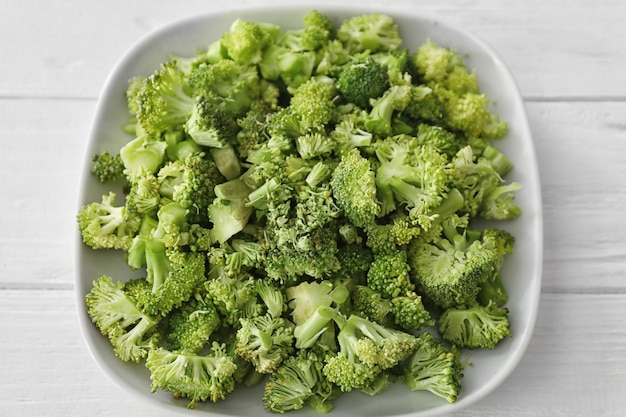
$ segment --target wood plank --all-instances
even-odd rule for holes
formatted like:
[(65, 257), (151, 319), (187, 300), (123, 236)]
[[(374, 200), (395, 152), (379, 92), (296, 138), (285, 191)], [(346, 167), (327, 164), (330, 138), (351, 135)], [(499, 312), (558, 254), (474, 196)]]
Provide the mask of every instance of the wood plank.
[[(597, 1), (581, 0), (574, 2), (563, 0), (547, 2), (540, 0), (517, 2), (455, 0), (447, 2), (427, 2), (420, 4), (419, 11), (441, 17), (446, 21), (472, 32), (492, 45), (509, 65), (518, 80), (523, 94), (530, 97), (626, 97), (626, 90), (622, 70), (626, 65), (626, 56), (623, 52), (623, 40), (626, 36), (626, 3), (620, 0)], [(0, 64), (0, 97), (97, 97), (109, 71), (128, 48), (149, 32), (165, 24), (186, 17), (234, 6), (226, 2), (186, 1), (184, 5), (162, 0), (151, 2), (148, 9), (143, 2), (128, 3), (119, 0), (106, 2), (85, 2), (74, 0), (53, 3), (43, 9), (38, 3), (9, 0), (0, 4), (0, 25), (4, 39), (11, 40), (3, 44), (3, 58)], [(415, 8), (412, 0), (391, 0), (384, 3), (386, 8)], [(258, 2), (240, 0), (236, 6), (254, 5)], [(380, 7), (378, 2), (368, 2), (372, 7)], [(270, 4), (282, 4), (279, 0)]]
[[(623, 328), (626, 295), (544, 294), (540, 303), (536, 331), (525, 355), (516, 369), (504, 383), (489, 396), (454, 416), (473, 417), (527, 416), (540, 417), (619, 417), (626, 407), (626, 398), (622, 392), (626, 384), (626, 332)], [(41, 415), (73, 415), (79, 410), (84, 414), (96, 416), (129, 415), (140, 417), (154, 415), (157, 409), (143, 404), (125, 394), (100, 371), (88, 352), (79, 330), (73, 291), (26, 291), (0, 290), (0, 333), (4, 334), (0, 342), (0, 370), (0, 388), (4, 394), (0, 400), (2, 414), (15, 417)]]

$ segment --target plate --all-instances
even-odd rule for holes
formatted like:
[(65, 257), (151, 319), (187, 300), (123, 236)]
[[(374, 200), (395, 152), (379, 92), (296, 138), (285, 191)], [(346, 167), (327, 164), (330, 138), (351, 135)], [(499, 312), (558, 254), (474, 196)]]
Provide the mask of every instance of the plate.
[[(488, 395), (508, 377), (522, 358), (532, 336), (537, 312), (541, 284), (543, 236), (540, 185), (534, 147), (522, 98), (515, 81), (506, 65), (493, 49), (473, 35), (438, 18), (403, 9), (391, 10), (351, 7), (314, 7), (337, 22), (353, 16), (373, 12), (385, 13), (393, 17), (399, 26), (405, 47), (412, 51), (428, 39), (442, 46), (453, 48), (463, 55), (467, 66), (476, 69), (480, 89), (493, 101), (495, 112), (509, 123), (509, 132), (496, 145), (509, 156), (516, 167), (507, 175), (507, 180), (520, 182), (524, 187), (516, 193), (516, 201), (522, 209), (522, 215), (517, 220), (498, 224), (516, 236), (515, 252), (507, 257), (502, 274), (510, 295), (509, 304), (512, 331), (514, 336), (503, 341), (493, 350), (471, 352), (469, 359), (474, 365), (465, 369), (462, 392), (457, 401), (451, 404), (427, 392), (411, 392), (402, 384), (396, 384), (375, 398), (358, 392), (347, 393), (335, 401), (332, 417), (363, 416), (403, 416), (418, 417), (437, 416), (457, 411)], [(302, 6), (283, 6), (231, 10), (198, 16), (175, 22), (151, 33), (132, 46), (116, 65), (106, 81), (98, 102), (87, 144), (80, 188), (79, 206), (97, 200), (108, 190), (89, 173), (92, 154), (102, 151), (117, 152), (130, 138), (120, 130), (128, 118), (125, 92), (130, 78), (137, 75), (149, 75), (173, 54), (192, 56), (198, 49), (205, 48), (227, 30), (236, 18), (278, 24), (284, 29), (301, 27), (302, 18), (312, 7)], [(149, 371), (142, 365), (123, 363), (115, 357), (109, 342), (95, 328), (87, 315), (84, 301), (94, 279), (105, 273), (117, 279), (129, 279), (132, 274), (118, 251), (95, 251), (85, 246), (77, 234), (76, 243), (76, 297), (81, 328), (89, 351), (103, 372), (119, 386), (123, 392), (134, 395), (137, 400), (159, 407), (168, 415), (193, 416), (253, 416), (274, 415), (262, 409), (262, 384), (252, 388), (240, 387), (224, 402), (199, 404), (196, 410), (187, 410), (187, 400), (175, 401), (169, 392), (150, 393)], [(313, 410), (301, 410), (292, 414), (318, 416)]]

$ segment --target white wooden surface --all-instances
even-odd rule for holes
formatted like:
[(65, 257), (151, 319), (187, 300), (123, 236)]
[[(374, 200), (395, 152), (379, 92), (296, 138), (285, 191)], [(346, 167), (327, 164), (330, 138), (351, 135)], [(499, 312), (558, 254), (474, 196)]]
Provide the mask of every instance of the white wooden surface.
[[(528, 1), (476, 0), (420, 1), (384, 0), (393, 7), (411, 7), (440, 16), (467, 29), (490, 43), (511, 67), (525, 99), (538, 154), (544, 204), (545, 248), (543, 287), (535, 335), (523, 360), (503, 385), (485, 399), (454, 416), (561, 417), (626, 416), (626, 118), (626, 3), (621, 0), (536, 0)], [(146, 409), (109, 382), (90, 357), (79, 331), (73, 291), (75, 221), (79, 172), (89, 125), (103, 81), (121, 54), (142, 35), (175, 19), (234, 5), (258, 5), (261, 1), (216, 2), (207, 0), (169, 1), (164, 0), (50, 1), (3, 0), (0, 4), (0, 250), (0, 393), (0, 416), (153, 416), (155, 409)]]

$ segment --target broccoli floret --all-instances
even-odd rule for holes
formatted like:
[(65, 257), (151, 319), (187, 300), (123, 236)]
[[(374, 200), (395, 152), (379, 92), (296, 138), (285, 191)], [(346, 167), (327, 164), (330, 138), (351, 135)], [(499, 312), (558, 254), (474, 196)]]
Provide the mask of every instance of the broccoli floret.
[(291, 97), (289, 107), (298, 121), (299, 127), (302, 134), (323, 130), (328, 123), (333, 119), (335, 112), (335, 105), (334, 100), (336, 87), (332, 81), (315, 78), (311, 78), (294, 89)]
[(160, 340), (160, 334), (157, 328), (159, 318), (146, 314), (138, 308), (135, 299), (128, 294), (123, 281), (113, 281), (110, 276), (104, 275), (92, 282), (92, 288), (86, 297), (87, 314), (103, 335), (108, 337), (114, 349), (115, 355), (125, 362), (138, 362), (147, 356), (149, 351), (155, 348)]
[(474, 231), (467, 229), (460, 230), (450, 225), (445, 225), (443, 235), (431, 242), (427, 242), (419, 238), (413, 241), (408, 248), (408, 262), (411, 267), (411, 276), (415, 283), (418, 292), (439, 307), (446, 308), (473, 304), (480, 290), (480, 286), (493, 272), (499, 257), (498, 251), (485, 244)]
[(341, 266), (333, 278), (338, 281), (342, 279), (346, 279), (356, 284), (365, 282), (367, 272), (374, 258), (371, 250), (364, 245), (361, 238), (359, 237), (359, 242), (349, 243), (338, 248), (337, 257)]
[(112, 182), (118, 179), (124, 179), (124, 165), (119, 154), (112, 154), (106, 151), (93, 154), (91, 173), (102, 183)]
[(323, 370), (328, 380), (338, 385), (342, 391), (350, 391), (354, 389), (362, 389), (370, 386), (380, 373), (395, 366), (410, 356), (417, 344), (417, 338), (410, 334), (381, 325), (352, 313), (343, 323), (339, 324), (340, 330), (337, 336), (339, 347), (338, 353), (327, 360)]
[[(267, 313), (270, 317), (277, 318), (281, 317), (286, 310), (287, 312), (288, 306), (286, 296), (282, 287), (281, 287), (273, 281), (269, 281), (262, 279), (258, 279), (256, 282), (256, 290), (259, 297), (263, 302), (267, 309)], [(253, 243), (260, 246), (257, 242)]]
[(324, 357), (320, 354), (310, 350), (299, 350), (297, 354), (286, 359), (276, 371), (270, 375), (264, 389), (263, 402), (266, 409), (276, 413), (284, 413), (288, 411), (298, 410), (308, 407), (322, 414), (328, 413), (333, 407), (333, 400), (340, 395), (335, 385), (329, 382), (323, 374)]
[(452, 403), (456, 402), (461, 390), (461, 380), (463, 376), (463, 367), (456, 356), (454, 352), (428, 332), (424, 332), (419, 336), (416, 349), (409, 359), (403, 373), (403, 382), (413, 391), (428, 391)]
[(498, 307), (492, 300), (486, 305), (474, 304), (468, 307), (449, 308), (441, 315), (437, 321), (437, 328), (443, 339), (451, 343), (460, 348), (467, 348), (471, 349), (482, 348), (492, 349), (507, 336), (512, 336), (509, 319), (509, 310), (505, 307)]
[(228, 114), (236, 118), (245, 115), (252, 103), (260, 98), (260, 85), (259, 74), (254, 66), (241, 64), (229, 59), (224, 59), (212, 65), (201, 65), (188, 75), (189, 84), (196, 97), (201, 96)]
[(521, 213), (521, 209), (514, 201), (514, 192), (520, 189), (521, 185), (516, 182), (505, 184), (499, 172), (507, 172), (511, 164), (506, 162), (505, 156), (495, 156), (491, 146), (487, 152), (488, 157), (484, 157), (467, 144), (457, 152), (451, 162), (450, 172), (456, 188), (460, 190), (465, 200), (463, 210), (471, 216), (480, 216), (487, 219), (507, 220), (517, 218)]
[(374, 138), (373, 134), (365, 129), (364, 123), (367, 117), (367, 111), (359, 108), (354, 108), (354, 110), (339, 116), (334, 128), (329, 134), (331, 138), (335, 141), (335, 151), (337, 155), (341, 156), (355, 148), (368, 148), (372, 143)]
[(436, 324), (430, 313), (425, 307), (420, 296), (413, 292), (408, 292), (407, 294), (391, 298), (390, 312), (395, 324), (405, 331), (413, 331)]
[(388, 222), (384, 223), (372, 223), (366, 227), (366, 246), (370, 248), (373, 253), (393, 253), (398, 249), (406, 246), (416, 237), (422, 235), (422, 228), (410, 219), (407, 212), (399, 213), (396, 212)]
[(413, 291), (415, 287), (410, 278), (409, 272), (410, 268), (407, 262), (407, 256), (406, 251), (398, 249), (398, 250), (382, 253), (378, 253), (374, 255), (374, 259), (367, 273), (367, 286), (378, 292), (385, 298), (391, 298), (400, 296), (404, 296)]
[(493, 272), (490, 276), (481, 286), (477, 300), (483, 305), (487, 305), (491, 301), (500, 307), (504, 306), (508, 301), (509, 296), (506, 288), (503, 283), (500, 271), (504, 263), (505, 255), (511, 254), (513, 251), (515, 239), (513, 235), (504, 230), (492, 228), (487, 228), (482, 231), (482, 239), (486, 247), (491, 247), (495, 249), (499, 255)]
[(328, 76), (333, 78), (337, 78), (344, 68), (353, 58), (352, 53), (346, 48), (342, 42), (337, 39), (332, 39), (317, 51), (316, 65), (314, 69), (315, 74), (324, 76)]
[(170, 392), (177, 398), (189, 398), (188, 408), (195, 408), (196, 402), (209, 400), (213, 402), (226, 399), (234, 390), (236, 386), (234, 377), (237, 367), (232, 358), (228, 355), (225, 345), (214, 342), (208, 354), (204, 355), (171, 352), (161, 347), (150, 351), (146, 360), (146, 366), (150, 371), (152, 393), (160, 389)]
[(147, 292), (137, 299), (138, 304), (142, 310), (149, 314), (165, 316), (174, 309), (179, 307), (192, 296), (194, 292), (205, 280), (205, 256), (198, 252), (188, 252), (177, 249), (170, 249), (158, 238), (152, 236), (145, 239), (144, 243), (146, 270), (147, 274), (146, 279), (152, 286), (151, 291)]
[(264, 79), (272, 81), (280, 81), (289, 88), (296, 88), (310, 79), (314, 74), (315, 67), (317, 62), (317, 55), (315, 51), (297, 51), (282, 43), (277, 42), (269, 46), (264, 53), (262, 61), (258, 64), (259, 72)]
[(186, 75), (179, 69), (175, 60), (171, 60), (162, 64), (161, 68), (145, 79), (141, 88), (136, 94), (137, 110), (137, 118), (143, 129), (149, 134), (156, 135), (169, 130), (176, 130), (182, 127), (191, 113), (195, 103), (193, 91), (187, 81)]
[(167, 163), (159, 170), (158, 176), (160, 184), (159, 193), (164, 197), (180, 205), (183, 209), (187, 210), (186, 219), (189, 223), (207, 225), (208, 221), (208, 208), (215, 196), (213, 188), (225, 181), (213, 159), (207, 153), (201, 152), (190, 153), (184, 160), (178, 160)]
[(363, 60), (356, 61), (347, 66), (339, 75), (337, 82), (337, 88), (347, 101), (355, 104), (361, 108), (366, 109), (370, 107), (370, 100), (379, 98), (386, 92), (389, 87), (389, 77), (387, 68), (370, 57)]
[(124, 165), (124, 174), (130, 181), (143, 176), (147, 173), (153, 174), (157, 172), (164, 162), (166, 153), (167, 143), (151, 135), (144, 134), (130, 141), (120, 149), (120, 157)]
[(335, 36), (335, 28), (327, 15), (323, 14), (316, 10), (310, 10), (303, 18), (303, 24), (302, 28), (285, 30), (281, 35), (277, 41), (281, 45), (285, 46), (290, 49), (297, 52), (308, 51), (316, 51), (325, 46)]
[(377, 190), (375, 182), (375, 175), (372, 169), (370, 162), (367, 158), (363, 157), (358, 149), (354, 149), (347, 153), (342, 157), (340, 162), (333, 172), (330, 184), (337, 204), (341, 209), (344, 216), (354, 225), (361, 228), (373, 223), (380, 210), (380, 206), (377, 199)]
[(223, 109), (211, 101), (202, 97), (197, 102), (185, 126), (187, 132), (194, 142), (199, 145), (214, 148), (220, 148), (233, 144), (239, 131), (239, 128), (235, 119)]
[(383, 14), (376, 13), (356, 16), (343, 20), (337, 30), (337, 37), (351, 53), (354, 53), (366, 51), (375, 52), (395, 50), (402, 44), (402, 40), (399, 34), (399, 29), (392, 17)]
[(293, 343), (294, 339), (293, 330), (293, 325), (281, 317), (273, 317), (268, 314), (249, 318), (243, 318), (239, 320), (241, 325), (237, 332), (237, 354), (253, 364), (257, 372), (264, 374), (273, 373), (284, 360), (293, 353), (294, 349)]
[(300, 325), (310, 318), (313, 314), (320, 306), (331, 307), (340, 307), (346, 302), (349, 296), (349, 291), (344, 285), (334, 285), (332, 280), (310, 281), (305, 281), (293, 286), (287, 287), (285, 291), (292, 320), (296, 325)]
[(231, 25), (228, 31), (223, 34), (220, 39), (220, 46), (229, 58), (240, 64), (247, 65), (254, 65), (259, 63), (262, 59), (264, 50), (271, 44), (276, 41), (280, 28), (278, 26), (266, 23), (260, 23), (236, 19)]
[(296, 148), (301, 157), (304, 159), (323, 158), (327, 156), (335, 150), (335, 143), (330, 137), (325, 134), (318, 132), (314, 132), (312, 133), (305, 134), (296, 138)]
[(250, 110), (242, 117), (236, 120), (239, 130), (235, 138), (235, 148), (239, 156), (244, 160), (247, 158), (252, 150), (259, 147), (268, 141), (269, 137), (267, 130), (267, 123), (274, 113), (274, 109), (262, 101), (257, 101), (252, 103)]
[(210, 337), (220, 325), (221, 321), (217, 309), (208, 298), (199, 293), (192, 297), (180, 307), (172, 312), (168, 317), (168, 328), (166, 340), (169, 344), (169, 350), (177, 352), (182, 352), (196, 354), (200, 352), (208, 342)]
[(265, 306), (259, 301), (256, 284), (256, 280), (250, 275), (246, 273), (232, 275), (225, 273), (225, 266), (218, 260), (211, 258), (210, 263), (208, 280), (205, 284), (208, 296), (213, 302), (220, 314), (223, 323), (233, 328), (238, 328), (241, 324), (239, 319), (246, 318), (251, 318), (263, 314)]
[(352, 312), (356, 314), (380, 324), (387, 325), (391, 322), (390, 316), (392, 305), (390, 300), (382, 296), (380, 292), (374, 290), (366, 285), (357, 285), (351, 292), (351, 304)]
[(365, 129), (383, 138), (399, 133), (394, 126), (396, 116), (408, 106), (412, 98), (412, 88), (408, 85), (394, 85), (387, 89), (381, 97), (374, 100), (371, 104), (371, 109), (365, 121)]
[(242, 177), (238, 177), (213, 187), (216, 197), (208, 207), (208, 217), (212, 224), (211, 233), (211, 240), (218, 242), (223, 243), (242, 230), (246, 225), (254, 209), (246, 204), (249, 193), (253, 190)]
[(129, 184), (128, 192), (125, 204), (128, 210), (144, 215), (155, 217), (157, 211), (161, 204), (160, 184), (157, 176), (146, 171), (145, 170), (144, 175), (136, 175)]
[(113, 191), (103, 195), (101, 201), (89, 203), (82, 206), (77, 216), (77, 223), (84, 243), (94, 249), (116, 249), (129, 250), (135, 235), (139, 231), (141, 223), (141, 217), (133, 213), (124, 205), (116, 205), (115, 199), (116, 195)]
[(376, 184), (378, 192), (378, 197), (382, 204), (381, 215), (395, 211), (400, 206), (404, 206), (408, 211), (411, 217), (419, 221), (421, 215), (427, 214), (438, 207), (446, 197), (452, 183), (452, 179), (447, 169), (448, 161), (445, 155), (440, 154), (435, 148), (427, 145), (419, 145), (417, 139), (410, 137), (403, 137), (396, 140), (389, 138), (382, 141), (376, 147), (376, 154), (380, 163), (376, 171)]

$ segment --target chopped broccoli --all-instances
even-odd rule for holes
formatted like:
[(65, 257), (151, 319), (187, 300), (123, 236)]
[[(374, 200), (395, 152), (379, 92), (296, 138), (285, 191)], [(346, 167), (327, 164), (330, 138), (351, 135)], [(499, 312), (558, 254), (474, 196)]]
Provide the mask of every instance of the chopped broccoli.
[(418, 342), (415, 351), (411, 356), (403, 372), (403, 382), (413, 391), (428, 391), (452, 403), (456, 402), (461, 390), (461, 380), (463, 376), (463, 368), (454, 352), (428, 332), (424, 332), (418, 338)]
[(218, 313), (217, 309), (208, 297), (198, 294), (192, 297), (180, 307), (173, 311), (168, 317), (167, 324), (168, 328), (166, 338), (170, 350), (176, 352), (182, 352), (196, 354), (200, 352), (208, 342), (210, 337), (220, 325), (221, 320)]
[(345, 68), (339, 75), (337, 82), (337, 88), (347, 101), (355, 104), (361, 108), (365, 109), (369, 108), (371, 99), (376, 99), (382, 96), (389, 87), (389, 78), (388, 71), (386, 67), (370, 57), (362, 61), (358, 61), (354, 62)]
[(106, 151), (93, 154), (92, 161), (92, 168), (91, 170), (92, 174), (96, 176), (100, 182), (104, 183), (111, 182), (124, 178), (124, 165), (119, 154), (113, 155)]
[(375, 254), (373, 260), (367, 273), (367, 286), (373, 290), (379, 292), (384, 298), (391, 298), (400, 296), (404, 296), (413, 291), (415, 287), (409, 275), (411, 268), (408, 264), (406, 251), (398, 249), (392, 252)]
[(512, 336), (509, 319), (509, 310), (505, 307), (498, 307), (492, 300), (486, 305), (474, 304), (468, 307), (449, 308), (441, 315), (437, 321), (437, 328), (443, 339), (448, 341), (458, 347), (471, 349), (482, 348), (492, 349), (507, 336)]
[(116, 356), (126, 362), (138, 362), (147, 356), (150, 351), (157, 347), (160, 339), (160, 334), (157, 329), (159, 318), (145, 313), (138, 308), (136, 302), (126, 290), (124, 281), (113, 281), (110, 276), (104, 275), (93, 282), (93, 287), (86, 297), (86, 302), (88, 315), (103, 335), (107, 336), (113, 346)]
[(191, 113), (195, 102), (194, 95), (185, 75), (178, 67), (175, 60), (171, 60), (162, 64), (161, 68), (145, 79), (141, 88), (136, 95), (137, 107), (137, 118), (143, 129), (149, 134), (157, 135), (168, 130), (178, 130), (182, 127)]
[(84, 243), (94, 249), (107, 249), (109, 248), (126, 250), (130, 248), (135, 235), (139, 230), (141, 223), (141, 217), (133, 214), (126, 205), (116, 205), (115, 199), (116, 195), (113, 191), (103, 195), (100, 202), (92, 202), (81, 207), (77, 216), (77, 221), (82, 238)]
[(381, 325), (352, 313), (340, 326), (340, 330), (337, 336), (339, 347), (338, 353), (326, 361), (323, 371), (328, 379), (339, 386), (343, 392), (369, 387), (382, 371), (392, 368), (410, 356), (417, 344), (417, 338), (410, 334)]
[(373, 223), (380, 210), (380, 207), (376, 196), (377, 190), (375, 182), (375, 176), (368, 159), (362, 156), (358, 149), (353, 149), (342, 157), (340, 162), (332, 173), (331, 186), (337, 204), (341, 209), (344, 215), (353, 225), (363, 228)]
[(322, 355), (311, 350), (300, 350), (297, 354), (287, 358), (275, 372), (271, 374), (265, 386), (263, 400), (265, 408), (276, 413), (283, 413), (294, 410), (298, 410), (308, 407), (322, 414), (329, 412), (333, 407), (332, 401), (340, 394), (335, 386), (327, 380), (323, 373), (324, 359)]
[(291, 355), (294, 349), (293, 344), (293, 325), (281, 317), (273, 317), (268, 314), (248, 318), (244, 318), (240, 319), (241, 325), (237, 332), (237, 354), (253, 364), (257, 372), (264, 374), (273, 373), (283, 361), (286, 358)]
[(399, 29), (392, 17), (386, 15), (377, 13), (373, 14), (355, 16), (342, 21), (337, 30), (337, 37), (351, 53), (367, 51), (373, 52), (388, 51), (397, 49), (402, 43), (402, 39), (399, 33)]
[(187, 57), (174, 53), (149, 75), (130, 78), (125, 94), (128, 113), (121, 129), (130, 137), (119, 149), (92, 156), (93, 179), (112, 189), (98, 201), (83, 205), (76, 218), (84, 244), (94, 249), (118, 249), (135, 278), (115, 282), (107, 274), (97, 278), (86, 298), (88, 315), (122, 361), (146, 363), (153, 389), (171, 392), (174, 398), (186, 398), (191, 409), (199, 402), (225, 400), (236, 386), (264, 383), (263, 404), (268, 411), (279, 413), (306, 408), (327, 414), (338, 396), (350, 390), (376, 396), (401, 378), (411, 390), (427, 390), (453, 403), (459, 397), (462, 369), (458, 349), (493, 348), (510, 333), (504, 261), (513, 251), (514, 237), (494, 222), (518, 218), (522, 210), (513, 200), (521, 184), (504, 179), (514, 168), (512, 160), (494, 144), (507, 133), (507, 124), (495, 112), (491, 99), (480, 90), (476, 72), (466, 66), (461, 53), (428, 40), (411, 52), (402, 45), (400, 28), (391, 16), (375, 13), (334, 21), (334, 17), (312, 9), (302, 17), (301, 24), (284, 28), (274, 24), (235, 19), (227, 30)]
[(416, 285), (418, 292), (439, 307), (446, 308), (473, 304), (480, 290), (481, 286), (493, 272), (500, 255), (497, 250), (484, 243), (474, 231), (466, 229), (460, 230), (455, 227), (446, 225), (442, 236), (434, 241), (428, 242), (418, 238), (411, 243), (408, 249), (408, 262), (411, 267), (411, 273)]
[(240, 19), (236, 19), (231, 25), (228, 31), (223, 34), (220, 40), (220, 45), (224, 50), (228, 57), (240, 64), (247, 65), (251, 65), (258, 64), (262, 59), (264, 50), (270, 45), (275, 42), (280, 29), (278, 26), (265, 23), (257, 23)]
[(208, 354), (201, 355), (179, 352), (172, 352), (160, 347), (149, 351), (146, 361), (146, 367), (150, 370), (150, 375), (152, 391), (162, 390), (171, 392), (177, 398), (189, 398), (188, 408), (195, 408), (196, 402), (208, 400), (215, 402), (226, 399), (234, 390), (236, 386), (234, 377), (237, 367), (233, 360), (228, 354), (225, 346), (214, 342)]

